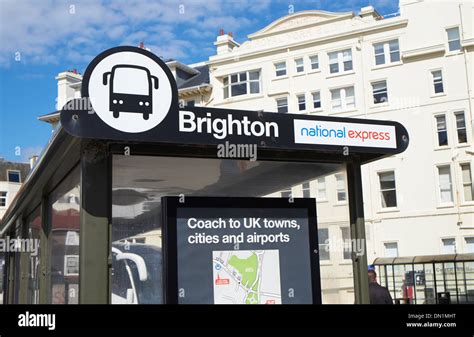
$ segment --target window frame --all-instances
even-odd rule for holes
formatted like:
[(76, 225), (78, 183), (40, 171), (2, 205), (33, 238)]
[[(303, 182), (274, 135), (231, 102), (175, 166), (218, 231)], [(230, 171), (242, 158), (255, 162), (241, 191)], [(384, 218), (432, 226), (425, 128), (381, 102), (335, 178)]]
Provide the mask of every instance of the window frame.
[[(248, 85), (249, 92), (247, 93), (250, 95), (258, 95), (262, 93), (262, 85), (261, 81), (262, 79), (261, 73), (261, 69), (257, 69), (259, 70), (253, 70), (247, 71)], [(254, 93), (252, 92), (252, 88), (251, 84), (254, 83), (258, 83), (258, 92)], [(258, 79), (255, 79), (257, 80), (251, 78), (251, 73), (258, 73)]]
[[(21, 172), (20, 170), (8, 169), (7, 170), (7, 182), (12, 183), (13, 183), (21, 184), (22, 181), (21, 176)], [(18, 180), (20, 181), (11, 181), (10, 178), (10, 173), (11, 173), (14, 172), (18, 173)]]
[[(456, 110), (454, 111), (453, 112), (454, 120), (453, 120), (455, 132), (456, 134), (455, 140), (455, 144), (458, 146), (465, 146), (469, 145), (469, 137), (468, 133), (469, 129), (467, 126), (466, 115), (465, 110)], [(464, 128), (459, 128), (457, 124), (457, 116), (462, 114), (463, 115), (464, 123)], [(461, 143), (460, 141), (459, 143), (459, 131), (460, 129), (464, 129), (466, 141)]]
[[(336, 185), (335, 191), (336, 193), (336, 205), (339, 205), (346, 204), (348, 200), (347, 181), (346, 177), (344, 173), (338, 173), (334, 174)], [(345, 199), (341, 200), (339, 198), (339, 194), (342, 190), (338, 188), (338, 181), (337, 177), (340, 176), (341, 176), (344, 184), (344, 191)]]
[[(385, 48), (386, 41), (382, 42), (373, 43), (374, 57), (374, 66), (377, 67), (382, 66), (387, 64)], [(383, 56), (383, 62), (381, 63), (377, 64), (377, 57), (379, 56)], [(377, 50), (376, 46), (381, 46), (382, 48), (381, 53), (376, 51)]]
[[(441, 254), (457, 254), (458, 249), (457, 248), (457, 242), (456, 237), (450, 236), (446, 236), (448, 237), (442, 237), (440, 238), (441, 248)], [(454, 252), (452, 253), (445, 253), (444, 249), (446, 246), (444, 245), (444, 241), (446, 240), (453, 240), (454, 242)]]
[[(321, 177), (316, 179), (316, 201), (319, 202), (326, 202), (328, 201), (327, 188), (327, 184), (326, 177)], [(321, 198), (319, 193), (320, 191), (320, 180), (323, 180), (324, 182), (324, 198)]]
[(470, 254), (474, 253), (474, 249), (472, 252), (469, 252), (467, 249), (468, 243), (468, 239), (472, 239), (473, 241), (473, 246), (474, 244), (474, 235), (470, 236), (472, 235), (468, 235), (463, 237), (464, 240), (463, 240), (466, 250), (465, 248), (465, 253), (472, 253)]
[(397, 255), (396, 257), (399, 257), (400, 255), (398, 241), (383, 241), (382, 244), (383, 244), (384, 252), (384, 257), (393, 258), (392, 256), (388, 257), (386, 253), (387, 249), (387, 245), (391, 244), (395, 244), (396, 245)]
[[(340, 87), (332, 88), (329, 90), (331, 95), (331, 112), (335, 113), (339, 113), (344, 112), (355, 110), (357, 106), (356, 103), (355, 85), (351, 85), (347, 86), (344, 86)], [(339, 92), (340, 108), (341, 109), (335, 110), (334, 106), (334, 102), (335, 100), (333, 97), (333, 92), (337, 90)], [(347, 101), (347, 97), (351, 97), (352, 96), (347, 96), (347, 89), (349, 89), (352, 88), (353, 92), (353, 106), (349, 107), (348, 106)], [(344, 95), (342, 95), (342, 90), (344, 90)]]
[[(327, 238), (328, 242), (326, 243), (322, 243), (318, 242), (318, 246), (320, 262), (327, 263), (331, 261), (331, 256), (329, 228), (318, 228), (318, 239), (321, 237), (320, 232), (321, 231), (326, 231), (327, 233)], [(328, 247), (330, 248), (328, 249), (327, 250), (328, 259), (323, 259), (321, 258), (322, 256), (321, 252), (324, 248), (321, 246)]]
[[(293, 60), (294, 62), (294, 63), (295, 74), (299, 74), (298, 75), (306, 73), (305, 72), (305, 66), (304, 57), (302, 56), (300, 57), (298, 57)], [(299, 61), (301, 61), (301, 64), (298, 64)]]
[[(277, 107), (277, 113), (289, 113), (289, 101), (288, 96), (283, 96), (285, 97), (281, 97), (275, 98), (276, 105)], [(286, 106), (286, 112), (280, 112), (279, 109), (279, 101), (284, 101), (282, 100), (286, 100), (286, 105), (281, 106), (283, 107)]]
[[(389, 54), (390, 61), (390, 65), (391, 64), (397, 63), (401, 61), (400, 46), (400, 41), (397, 37), (397, 39), (394, 39), (387, 41)], [(398, 42), (397, 43), (397, 49), (393, 51), (391, 49), (390, 43), (394, 41)], [(398, 55), (398, 60), (396, 61), (392, 61), (392, 53), (397, 53)]]
[[(386, 169), (388, 170), (377, 171), (378, 182), (379, 192), (380, 203), (379, 204), (379, 208), (383, 211), (397, 210), (399, 206), (398, 201), (397, 191), (397, 187), (396, 170), (394, 169)], [(381, 175), (386, 174), (388, 173), (393, 173), (394, 181), (393, 179), (394, 185), (394, 187), (389, 189), (382, 189), (381, 182)], [(388, 206), (384, 207), (383, 204), (383, 192), (391, 191), (394, 190), (395, 192), (395, 206)]]
[[(382, 106), (387, 105), (389, 104), (388, 85), (387, 79), (378, 79), (380, 80), (375, 80), (370, 82), (372, 91), (372, 96), (371, 105), (374, 106)], [(381, 83), (384, 82), (385, 84), (385, 95), (386, 99), (385, 101), (375, 102), (375, 97), (376, 93), (375, 93), (374, 85)], [(379, 92), (381, 93), (377, 93), (378, 94), (383, 93), (383, 91)]]
[[(433, 119), (435, 136), (435, 149), (445, 149), (450, 147), (450, 133), (448, 125), (448, 114), (444, 112), (440, 113), (436, 113), (433, 115)], [(438, 128), (438, 117), (444, 117), (445, 123), (445, 127), (444, 131), (441, 131)], [(446, 132), (446, 144), (442, 145), (440, 145), (439, 136), (439, 132)]]
[[(329, 62), (328, 61), (329, 71), (329, 76), (336, 76), (341, 74), (345, 74), (349, 73), (354, 72), (354, 59), (353, 55), (352, 47), (351, 47), (339, 49), (332, 51), (328, 51), (327, 54)], [(344, 58), (344, 52), (346, 52), (349, 51), (350, 55), (350, 59), (349, 61), (345, 61)], [(346, 70), (345, 67), (345, 62), (346, 62), (350, 62), (351, 66), (351, 69)], [(337, 66), (337, 71), (332, 72), (332, 68), (330, 67), (334, 64), (338, 65)], [(331, 59), (331, 55), (334, 55), (335, 53), (337, 62), (332, 62)]]
[[(297, 110), (297, 111), (301, 112), (305, 112), (307, 109), (306, 94), (304, 93), (298, 93), (300, 94), (296, 94)], [(302, 97), (303, 101), (301, 102), (300, 100)], [(301, 108), (303, 105), (303, 109)]]
[[(313, 55), (309, 55), (310, 72), (315, 72), (320, 71), (320, 65), (319, 58), (319, 54), (311, 54)], [(317, 61), (315, 62), (313, 62), (312, 58), (316, 58)], [(317, 64), (317, 67), (314, 68), (313, 65), (316, 64)]]
[[(262, 85), (261, 81), (262, 79), (261, 72), (261, 68), (257, 69), (247, 70), (229, 74), (222, 77), (223, 91), (223, 99), (225, 100), (230, 99), (234, 99), (240, 97), (247, 97), (251, 95), (262, 95)], [(238, 95), (232, 95), (232, 86), (241, 85), (245, 83), (246, 87), (246, 93)], [(251, 85), (252, 81), (254, 83), (258, 83), (258, 92), (254, 93), (251, 92)], [(250, 78), (250, 73), (258, 73), (258, 80), (250, 79)], [(237, 74), (237, 82), (232, 83), (231, 77)], [(241, 74), (245, 74), (246, 80), (242, 81), (241, 78)], [(226, 80), (227, 78), (227, 84)]]
[[(223, 93), (223, 99), (225, 100), (231, 98), (231, 96), (229, 96), (230, 85), (229, 82), (229, 75), (222, 77)], [(227, 80), (227, 84), (226, 82)]]
[[(352, 259), (352, 242), (350, 226), (348, 226), (342, 225), (344, 226), (340, 226), (341, 238), (343, 243), (342, 260), (345, 261), (351, 261)], [(346, 239), (345, 237), (344, 239), (344, 231), (347, 230), (349, 235), (347, 239), (349, 240), (349, 251), (346, 251), (347, 246)], [(350, 257), (346, 257), (346, 254), (350, 255), (348, 256)]]
[[(454, 26), (450, 26), (445, 28), (446, 40), (447, 49), (447, 53), (453, 54), (461, 52), (463, 47), (462, 48), (461, 41), (461, 32), (459, 24)], [(453, 29), (457, 29), (457, 35), (458, 35), (457, 39), (453, 40), (450, 40), (448, 31)], [(458, 41), (459, 45), (459, 49), (457, 49), (451, 50), (450, 43), (455, 41)]]
[[(64, 257), (64, 276), (79, 276), (80, 259), (80, 255), (78, 254), (65, 254)], [(68, 258), (77, 258), (78, 269), (78, 273), (68, 273), (67, 270), (67, 264)]]
[[(395, 37), (397, 38), (385, 39), (381, 41), (377, 41), (372, 43), (374, 68), (375, 68), (398, 64), (402, 62), (400, 50), (400, 41), (399, 37)], [(392, 51), (390, 48), (390, 43), (394, 42), (395, 40), (398, 48)], [(377, 64), (377, 56), (383, 55), (383, 63)], [(376, 46), (382, 45), (382, 53), (376, 53)], [(398, 60), (392, 61), (392, 54), (398, 53)]]
[[(248, 88), (247, 79), (248, 81), (248, 76), (247, 72), (241, 72), (230, 75), (229, 84), (229, 91), (230, 97), (245, 96), (249, 93)], [(245, 93), (237, 95), (232, 95), (233, 87), (237, 87), (245, 85)], [(238, 77), (236, 82), (232, 82), (232, 77), (234, 76)], [(245, 74), (245, 80), (241, 80), (242, 74)]]
[[(288, 76), (287, 62), (285, 59), (284, 61), (280, 61), (276, 62), (273, 63), (274, 71), (274, 77), (277, 78), (283, 78)], [(284, 69), (278, 69), (278, 65), (281, 65), (279, 64), (284, 64)], [(279, 71), (284, 71), (284, 74), (278, 74)]]
[[(468, 205), (474, 204), (474, 183), (473, 166), (471, 162), (469, 161), (463, 161), (458, 163), (458, 169), (460, 180), (461, 193), (460, 193), (462, 196), (461, 201), (462, 199), (462, 204), (470, 204)], [(469, 169), (470, 177), (470, 181), (465, 181), (464, 179), (463, 170), (463, 166), (464, 166), (467, 165)], [(466, 200), (465, 187), (470, 185), (471, 187), (471, 192), (472, 200)]]
[[(451, 163), (440, 163), (435, 165), (436, 173), (436, 184), (438, 200), (438, 207), (450, 207), (454, 206), (455, 199), (453, 181), (453, 172)], [(440, 177), (440, 168), (447, 168), (445, 167), (449, 168), (450, 190), (451, 197), (451, 201), (443, 201), (442, 198), (442, 194)]]
[[(305, 198), (311, 198), (311, 185), (309, 181), (308, 182), (302, 183), (302, 197)], [(309, 192), (308, 193), (308, 196), (305, 196), (305, 191)], [(307, 183), (307, 189), (305, 186)]]
[[(321, 90), (311, 91), (312, 105), (312, 110), (317, 111), (321, 111), (322, 109), (322, 103), (321, 94)], [(319, 107), (315, 107), (315, 103), (317, 100), (315, 98), (315, 94), (318, 94), (319, 98)]]
[(79, 246), (80, 244), (79, 237), (79, 233), (78, 233), (75, 231), (68, 230), (66, 233), (65, 244), (65, 246)]
[[(2, 208), (7, 208), (8, 195), (8, 191), (0, 191), (0, 201), (3, 200), (4, 200), (4, 206), (3, 204), (2, 206), (0, 202), (0, 206)], [(5, 195), (1, 195), (4, 193), (5, 193)]]
[[(445, 85), (444, 81), (443, 70), (442, 68), (437, 68), (435, 69), (430, 69), (430, 80), (431, 96), (433, 97), (442, 96), (446, 95)], [(434, 73), (436, 72), (440, 72), (441, 74), (441, 84), (443, 91), (437, 93), (436, 90), (436, 79)]]

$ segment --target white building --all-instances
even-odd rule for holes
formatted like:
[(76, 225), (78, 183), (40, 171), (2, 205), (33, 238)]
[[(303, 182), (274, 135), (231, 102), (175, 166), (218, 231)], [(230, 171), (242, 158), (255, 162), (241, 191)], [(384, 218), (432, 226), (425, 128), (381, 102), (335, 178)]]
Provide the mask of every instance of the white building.
[[(30, 164), (6, 161), (5, 159), (0, 157), (0, 220), (2, 219), (6, 211), (14, 199), (20, 188), (30, 169)], [(3, 304), (3, 292), (4, 284), (3, 275), (5, 263), (2, 252), (0, 252), (0, 277), (2, 278), (0, 281), (0, 304)], [(32, 159), (34, 162), (35, 158)]]
[[(209, 58), (210, 80), (213, 89), (209, 106), (272, 111), (344, 116), (399, 121), (409, 130), (410, 147), (402, 154), (364, 166), (363, 175), (368, 257), (369, 263), (377, 257), (428, 255), (474, 252), (474, 193), (472, 181), (473, 159), (473, 58), (474, 42), (472, 2), (440, 1), (400, 1), (400, 15), (384, 19), (371, 7), (362, 8), (359, 14), (304, 11), (283, 17), (249, 36), (249, 40), (239, 45), (228, 35), (219, 36), (216, 42), (217, 54)], [(349, 237), (344, 173), (310, 182), (305, 186), (292, 187), (294, 197), (309, 193), (318, 198), (320, 240), (329, 237), (334, 244)], [(353, 302), (350, 253), (333, 247), (321, 262), (325, 302)]]
[[(410, 133), (410, 146), (404, 153), (363, 166), (363, 175), (368, 257), (369, 263), (377, 257), (430, 255), (474, 252), (473, 125), (473, 53), (474, 49), (473, 2), (400, 0), (399, 15), (381, 17), (371, 6), (363, 8), (359, 13), (333, 13), (317, 10), (298, 12), (281, 18), (248, 36), (248, 41), (238, 45), (229, 34), (218, 35), (216, 43), (217, 52), (205, 63), (187, 66), (175, 61), (168, 63), (176, 75), (181, 98), (191, 104), (230, 108), (391, 120), (401, 122)], [(324, 238), (334, 243), (350, 237), (349, 230), (345, 175), (343, 172), (290, 188), (294, 197), (310, 195), (318, 199), (318, 219), (321, 248), (325, 247)], [(321, 255), (323, 300), (328, 303), (353, 303), (352, 269), (350, 254), (332, 245), (330, 253)], [(70, 92), (62, 86), (62, 78), (69, 76), (63, 72), (58, 78), (59, 101), (77, 96), (78, 85), (74, 81)], [(43, 119), (50, 120), (59, 113), (54, 113)]]
[(23, 182), (26, 178), (29, 172), (30, 168), (30, 164), (24, 163), (13, 162), (7, 161), (0, 157), (0, 221), (3, 216), (18, 192)]

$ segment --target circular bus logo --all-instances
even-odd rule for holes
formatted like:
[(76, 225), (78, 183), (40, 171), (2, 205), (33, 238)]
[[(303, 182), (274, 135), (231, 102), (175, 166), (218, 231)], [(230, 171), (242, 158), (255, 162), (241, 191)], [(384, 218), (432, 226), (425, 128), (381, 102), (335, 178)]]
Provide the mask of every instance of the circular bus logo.
[(103, 53), (90, 64), (91, 69), (87, 69), (83, 89), (83, 95), (89, 97), (92, 107), (101, 120), (113, 128), (128, 133), (137, 133), (147, 131), (158, 125), (167, 115), (173, 101), (173, 93), (175, 89), (172, 84), (171, 73), (165, 64), (154, 55), (147, 51), (134, 47), (118, 47)]

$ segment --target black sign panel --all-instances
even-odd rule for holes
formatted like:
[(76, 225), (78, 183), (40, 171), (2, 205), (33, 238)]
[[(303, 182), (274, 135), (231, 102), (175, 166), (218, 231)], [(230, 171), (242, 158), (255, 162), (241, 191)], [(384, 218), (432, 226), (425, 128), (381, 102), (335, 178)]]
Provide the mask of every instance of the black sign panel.
[(254, 144), (260, 149), (291, 150), (317, 150), (340, 153), (348, 148), (351, 153), (396, 154), (404, 151), (408, 145), (408, 131), (397, 122), (362, 119), (304, 115), (202, 107), (192, 107), (180, 108), (178, 101), (178, 93), (174, 77), (164, 62), (151, 52), (135, 47), (117, 47), (106, 51), (95, 58), (88, 67), (85, 73), (82, 85), (83, 98), (70, 101), (63, 108), (61, 114), (61, 123), (67, 132), (76, 137), (132, 142), (187, 145), (214, 146), (227, 142), (235, 144)]
[(193, 304), (321, 304), (321, 297), (315, 199), (293, 199), (293, 203), (281, 198), (233, 198), (187, 197), (183, 200), (177, 197), (162, 197), (164, 221), (164, 266), (166, 297), (166, 303)]

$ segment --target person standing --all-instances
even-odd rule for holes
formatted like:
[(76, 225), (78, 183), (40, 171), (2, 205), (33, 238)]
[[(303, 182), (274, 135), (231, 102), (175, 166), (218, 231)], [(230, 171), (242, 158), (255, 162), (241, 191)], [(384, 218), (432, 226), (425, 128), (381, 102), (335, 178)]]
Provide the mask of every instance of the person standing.
[(369, 270), (368, 272), (369, 286), (369, 290), (370, 304), (393, 304), (392, 298), (387, 288), (382, 286), (377, 283), (377, 275), (375, 270)]

